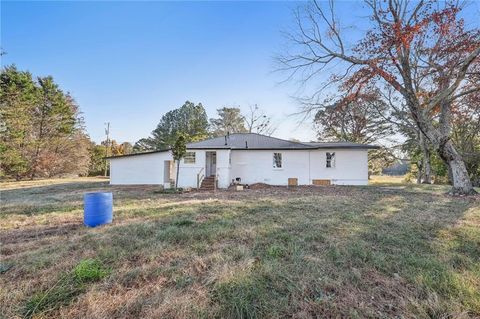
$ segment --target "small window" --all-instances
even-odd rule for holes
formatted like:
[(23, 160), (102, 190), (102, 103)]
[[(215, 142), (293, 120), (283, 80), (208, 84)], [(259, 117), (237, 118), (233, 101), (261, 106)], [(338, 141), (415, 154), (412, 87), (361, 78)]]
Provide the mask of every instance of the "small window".
[(195, 152), (186, 152), (184, 159), (184, 163), (187, 164), (195, 164), (196, 154)]
[(333, 152), (334, 153), (327, 152), (326, 155), (326, 167), (329, 168), (335, 167), (335, 153)]
[(273, 153), (273, 168), (282, 168), (282, 153)]

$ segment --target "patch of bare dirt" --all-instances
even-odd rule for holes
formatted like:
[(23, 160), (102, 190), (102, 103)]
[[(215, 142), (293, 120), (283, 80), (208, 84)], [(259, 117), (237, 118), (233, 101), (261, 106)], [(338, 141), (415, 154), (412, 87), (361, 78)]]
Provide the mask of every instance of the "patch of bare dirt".
[(272, 188), (272, 186), (264, 183), (257, 183), (249, 185), (249, 189), (255, 190), (266, 189)]
[(238, 191), (234, 188), (230, 188), (226, 190), (220, 190), (208, 192), (193, 191), (187, 194), (180, 194), (176, 195), (176, 200), (189, 199), (220, 199), (218, 200), (252, 199), (262, 197), (280, 196), (282, 198), (305, 196), (352, 196), (359, 195), (365, 191), (358, 188), (346, 186), (297, 186), (293, 187), (279, 186), (274, 186), (261, 183), (257, 183), (249, 186), (248, 188)]

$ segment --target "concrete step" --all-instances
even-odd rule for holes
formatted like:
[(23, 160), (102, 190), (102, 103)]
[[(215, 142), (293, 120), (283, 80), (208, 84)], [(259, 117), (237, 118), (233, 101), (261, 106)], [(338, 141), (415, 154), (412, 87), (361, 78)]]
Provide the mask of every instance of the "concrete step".
[(215, 178), (213, 177), (205, 177), (202, 182), (200, 186), (200, 190), (214, 190), (215, 188)]

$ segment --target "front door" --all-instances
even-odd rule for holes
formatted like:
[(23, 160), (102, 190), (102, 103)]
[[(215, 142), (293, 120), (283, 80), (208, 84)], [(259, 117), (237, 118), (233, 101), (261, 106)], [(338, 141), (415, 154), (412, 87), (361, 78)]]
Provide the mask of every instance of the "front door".
[(207, 153), (206, 151), (206, 167), (205, 172), (206, 170), (206, 176), (214, 176), (216, 173), (216, 152), (212, 152), (208, 151)]

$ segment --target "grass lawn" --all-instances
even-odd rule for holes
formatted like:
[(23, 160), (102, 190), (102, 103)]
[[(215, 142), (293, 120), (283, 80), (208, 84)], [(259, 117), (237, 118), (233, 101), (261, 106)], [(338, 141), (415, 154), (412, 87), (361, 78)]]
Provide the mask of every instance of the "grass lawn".
[[(433, 185), (408, 185), (381, 180), (376, 184), (363, 187), (302, 187), (291, 189), (277, 187), (239, 192), (227, 191), (205, 193), (163, 194), (152, 186), (110, 186), (102, 179), (78, 179), (1, 184), (0, 243), (0, 317), (103, 318), (179, 318), (344, 317), (421, 317), (450, 318), (480, 316), (480, 198), (452, 198), (443, 194), (449, 187)], [(91, 229), (82, 225), (82, 196), (84, 192), (106, 190), (114, 192), (114, 224)]]

